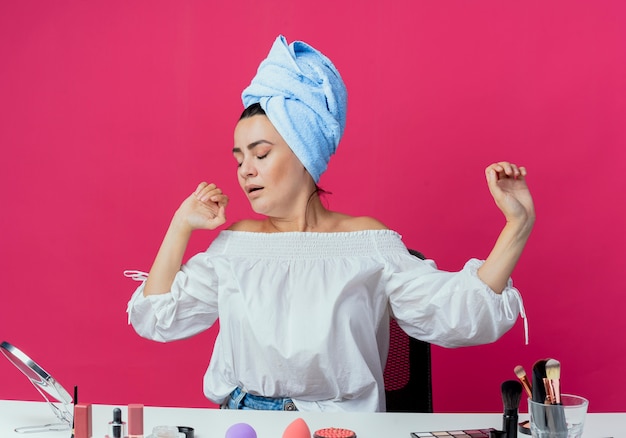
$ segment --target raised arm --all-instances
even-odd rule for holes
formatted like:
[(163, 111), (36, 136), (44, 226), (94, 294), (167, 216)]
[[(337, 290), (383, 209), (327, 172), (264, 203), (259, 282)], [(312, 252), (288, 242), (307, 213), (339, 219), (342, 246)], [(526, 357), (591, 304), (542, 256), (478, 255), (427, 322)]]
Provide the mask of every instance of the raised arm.
[(216, 185), (203, 182), (197, 188), (181, 205), (177, 210), (174, 215), (152, 266), (143, 292), (144, 296), (167, 293), (170, 289), (176, 275), (180, 269), (186, 248), (193, 230), (198, 229), (214, 229), (226, 222), (225, 210), (228, 203), (228, 198)]
[(502, 293), (528, 239), (535, 221), (535, 213), (533, 201), (526, 182), (526, 169), (509, 162), (499, 162), (490, 165), (485, 170), (488, 186), (496, 204), (505, 216), (506, 223), (489, 255), (482, 266), (478, 270), (478, 277), (497, 293)]

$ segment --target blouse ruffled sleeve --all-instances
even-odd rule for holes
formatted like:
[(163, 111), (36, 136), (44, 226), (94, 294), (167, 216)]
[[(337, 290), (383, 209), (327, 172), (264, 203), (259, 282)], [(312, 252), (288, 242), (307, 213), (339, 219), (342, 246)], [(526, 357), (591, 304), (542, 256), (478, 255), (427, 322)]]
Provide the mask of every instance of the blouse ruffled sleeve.
[(157, 341), (164, 342), (187, 338), (206, 330), (214, 324), (218, 316), (217, 289), (217, 278), (213, 265), (208, 262), (205, 252), (191, 258), (176, 275), (170, 291), (164, 294), (144, 296), (143, 292), (147, 278), (147, 274), (136, 271), (127, 271), (125, 275), (142, 282), (136, 290), (129, 301), (127, 310), (129, 322), (140, 336)]
[(386, 286), (392, 313), (402, 328), (411, 336), (436, 345), (450, 348), (491, 343), (497, 340), (515, 324), (519, 313), (524, 319), (525, 337), (528, 344), (528, 328), (521, 296), (510, 278), (502, 294), (497, 294), (477, 276), (477, 271), (484, 261), (471, 258), (459, 272), (450, 272), (438, 270), (432, 260), (423, 261), (411, 256), (402, 255), (389, 262)]

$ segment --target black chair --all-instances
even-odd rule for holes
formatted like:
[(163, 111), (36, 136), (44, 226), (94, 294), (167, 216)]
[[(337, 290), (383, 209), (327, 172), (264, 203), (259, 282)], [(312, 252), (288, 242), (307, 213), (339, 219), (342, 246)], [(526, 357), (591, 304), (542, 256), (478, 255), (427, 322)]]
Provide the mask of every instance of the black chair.
[[(386, 412), (422, 412), (433, 413), (431, 363), (431, 353), (430, 344), (408, 336), (398, 325), (392, 317), (390, 321), (390, 348), (384, 372), (384, 377), (386, 397)], [(409, 249), (410, 253), (419, 258), (426, 259), (420, 252)]]

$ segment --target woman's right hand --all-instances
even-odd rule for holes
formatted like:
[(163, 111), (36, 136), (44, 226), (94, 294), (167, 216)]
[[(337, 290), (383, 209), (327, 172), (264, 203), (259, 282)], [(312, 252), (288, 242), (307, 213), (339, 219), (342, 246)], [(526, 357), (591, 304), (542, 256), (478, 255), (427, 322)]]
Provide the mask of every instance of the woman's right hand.
[(216, 185), (204, 183), (199, 184), (195, 192), (185, 199), (176, 212), (161, 245), (151, 269), (143, 291), (144, 296), (163, 294), (170, 291), (176, 275), (180, 269), (187, 245), (192, 231), (198, 229), (207, 229), (212, 230), (226, 222), (225, 209), (228, 203), (228, 198)]
[(212, 230), (224, 224), (226, 220), (225, 211), (228, 202), (228, 198), (215, 184), (203, 182), (198, 185), (196, 190), (182, 203), (176, 213), (176, 217), (191, 231), (198, 229), (205, 229)]

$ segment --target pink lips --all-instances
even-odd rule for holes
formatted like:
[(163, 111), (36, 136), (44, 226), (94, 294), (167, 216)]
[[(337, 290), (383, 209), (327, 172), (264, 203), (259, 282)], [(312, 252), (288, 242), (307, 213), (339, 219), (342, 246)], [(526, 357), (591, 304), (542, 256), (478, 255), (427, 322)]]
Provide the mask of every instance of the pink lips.
[(246, 193), (250, 196), (251, 195), (261, 190), (263, 187), (255, 185), (246, 185), (245, 188)]

